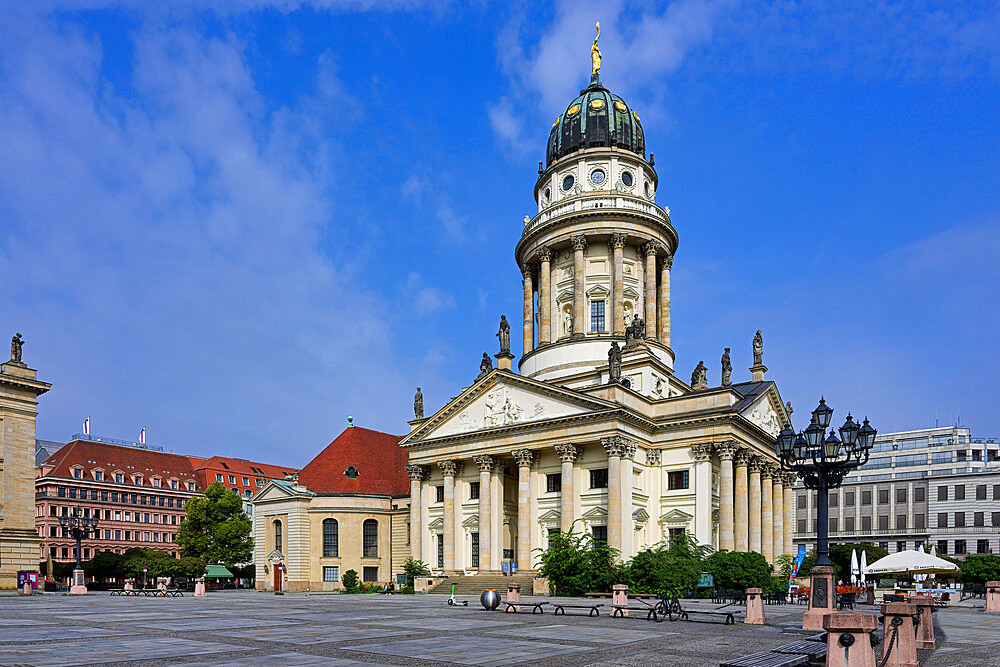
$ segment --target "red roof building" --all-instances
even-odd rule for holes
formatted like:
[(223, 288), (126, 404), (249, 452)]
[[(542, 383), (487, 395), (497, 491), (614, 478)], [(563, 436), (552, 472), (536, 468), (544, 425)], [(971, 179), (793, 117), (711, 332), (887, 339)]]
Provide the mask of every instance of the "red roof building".
[(243, 459), (214, 456), (207, 459), (199, 459), (195, 457), (189, 457), (194, 467), (197, 478), (202, 488), (206, 488), (214, 482), (218, 482), (247, 499), (263, 487), (268, 479), (282, 480), (297, 471), (295, 468), (254, 462)]
[(301, 472), (299, 482), (317, 495), (371, 494), (395, 497), (408, 496), (410, 491), (409, 477), (404, 469), (408, 460), (408, 452), (397, 444), (403, 437), (354, 426), (348, 428), (315, 457)]

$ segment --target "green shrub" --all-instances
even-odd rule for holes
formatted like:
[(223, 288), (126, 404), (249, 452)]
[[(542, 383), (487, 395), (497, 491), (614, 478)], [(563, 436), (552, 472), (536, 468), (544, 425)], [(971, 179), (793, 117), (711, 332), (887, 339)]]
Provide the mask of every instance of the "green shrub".
[(749, 587), (756, 587), (767, 588), (773, 580), (770, 571), (770, 567), (763, 555), (755, 552), (738, 552), (722, 551), (713, 554), (706, 558), (702, 564), (705, 570), (713, 575), (716, 588), (727, 589), (740, 589), (744, 590)]
[(550, 579), (550, 589), (560, 596), (581, 596), (589, 592), (598, 592), (609, 591), (612, 584), (617, 583), (621, 576), (621, 569), (615, 563), (619, 553), (603, 542), (596, 542), (590, 533), (573, 533), (572, 529), (568, 532), (553, 533), (549, 538), (549, 547), (541, 552), (541, 565), (538, 573)]
[(341, 582), (345, 589), (349, 591), (354, 591), (358, 585), (358, 573), (352, 569), (344, 572), (341, 579)]
[(960, 578), (963, 583), (984, 583), (987, 581), (993, 581), (1000, 580), (1000, 556), (996, 555), (982, 554), (969, 554), (965, 560), (959, 563), (960, 569)]
[(659, 593), (665, 591), (672, 596), (680, 596), (687, 591), (696, 590), (699, 577), (702, 570), (701, 561), (696, 553), (678, 543), (667, 546), (662, 543), (642, 550), (624, 567), (625, 581), (630, 587), (630, 592), (641, 593)]
[(407, 576), (407, 583), (411, 588), (414, 583), (415, 577), (428, 575), (430, 574), (430, 570), (427, 564), (420, 560), (416, 560), (411, 556), (403, 563), (403, 569)]
[(415, 592), (414, 587), (412, 586), (406, 586), (399, 591), (403, 594), (414, 594)]

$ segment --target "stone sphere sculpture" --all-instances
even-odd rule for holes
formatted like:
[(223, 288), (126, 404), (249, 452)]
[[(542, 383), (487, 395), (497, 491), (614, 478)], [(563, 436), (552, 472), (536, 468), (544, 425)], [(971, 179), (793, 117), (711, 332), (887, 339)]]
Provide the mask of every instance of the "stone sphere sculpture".
[(495, 590), (491, 589), (487, 589), (481, 594), (480, 601), (483, 607), (488, 611), (495, 610), (499, 605), (501, 601), (499, 593)]

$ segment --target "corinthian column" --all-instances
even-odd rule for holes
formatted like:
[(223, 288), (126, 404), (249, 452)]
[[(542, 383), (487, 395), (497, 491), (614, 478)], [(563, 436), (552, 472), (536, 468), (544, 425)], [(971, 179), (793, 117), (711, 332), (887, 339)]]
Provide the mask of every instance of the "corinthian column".
[(716, 446), (720, 461), (720, 497), (719, 504), (720, 516), (719, 549), (733, 551), (735, 547), (734, 519), (735, 515), (734, 498), (734, 472), (733, 459), (736, 452), (736, 447), (734, 443), (728, 442)]
[(642, 246), (646, 258), (645, 273), (646, 286), (645, 301), (645, 322), (646, 338), (655, 340), (657, 336), (656, 325), (656, 315), (657, 311), (656, 300), (656, 255), (660, 245), (655, 241), (650, 241)]
[(574, 253), (574, 302), (573, 325), (573, 336), (583, 336), (585, 332), (585, 259), (584, 252), (587, 246), (587, 238), (582, 234), (571, 236)]
[(622, 532), (622, 495), (621, 458), (626, 442), (622, 436), (612, 436), (601, 439), (601, 443), (608, 457), (608, 545), (621, 552)]
[(761, 475), (762, 461), (756, 457), (750, 462), (749, 469), (749, 550), (760, 553), (762, 549), (761, 534)]
[(572, 444), (558, 444), (553, 447), (562, 463), (561, 476), (561, 485), (560, 528), (561, 532), (567, 532), (571, 529), (574, 518), (573, 513), (574, 493), (573, 474), (574, 463), (580, 455), (580, 448)]
[(612, 325), (611, 330), (614, 335), (624, 335), (624, 326), (623, 275), (623, 249), (627, 242), (627, 236), (622, 233), (616, 233), (611, 236), (610, 244), (613, 251), (612, 309)]
[(533, 350), (534, 340), (534, 315), (533, 292), (533, 271), (531, 265), (525, 264), (522, 269), (524, 293), (523, 332), (523, 353), (526, 354)]
[(519, 569), (531, 569), (531, 536), (530, 513), (530, 469), (534, 461), (535, 455), (532, 450), (514, 450), (512, 455), (516, 462), (518, 471), (518, 520), (517, 557)]
[(481, 571), (490, 569), (492, 558), (491, 528), (492, 524), (491, 505), (491, 479), (492, 471), (496, 464), (496, 458), (486, 455), (480, 455), (473, 458), (480, 471), (479, 516), (479, 567)]
[(438, 464), (442, 472), (444, 482), (443, 529), (444, 552), (443, 557), (444, 570), (450, 572), (455, 570), (455, 520), (454, 483), (455, 477), (461, 468), (461, 463), (453, 460), (439, 462)]
[(784, 474), (784, 486), (783, 490), (784, 498), (783, 502), (784, 522), (783, 521), (785, 553), (794, 554), (793, 538), (794, 534), (794, 485), (796, 481), (796, 474), (789, 472)]
[(774, 474), (772, 479), (773, 487), (772, 499), (773, 507), (773, 552), (774, 558), (786, 553), (784, 543), (784, 533), (783, 526), (784, 522), (783, 503), (783, 483), (784, 473), (779, 471)]
[(411, 479), (410, 508), (410, 555), (417, 560), (425, 560), (421, 548), (421, 540), (423, 532), (421, 505), (422, 480), (425, 476), (425, 467), (420, 465), (406, 465), (405, 469)]
[(734, 498), (735, 551), (745, 552), (749, 550), (749, 511), (748, 507), (749, 491), (748, 472), (749, 454), (748, 450), (740, 448), (737, 452), (735, 459), (735, 479)]
[(761, 468), (761, 553), (769, 563), (773, 561), (773, 534), (772, 477), (775, 469), (769, 464), (765, 463)]
[(660, 319), (659, 336), (659, 341), (664, 345), (669, 347), (670, 343), (670, 337), (671, 323), (670, 319), (671, 313), (671, 303), (670, 278), (673, 261), (673, 255), (667, 255), (661, 261), (661, 269), (659, 303), (659, 315)]
[(695, 463), (695, 537), (700, 544), (709, 546), (713, 545), (712, 534), (712, 512), (711, 462), (712, 446), (708, 444), (692, 445), (692, 453)]
[(551, 342), (551, 276), (551, 265), (552, 251), (547, 248), (542, 248), (536, 253), (540, 262), (539, 277), (538, 304), (539, 318), (539, 326), (538, 341), (540, 346)]

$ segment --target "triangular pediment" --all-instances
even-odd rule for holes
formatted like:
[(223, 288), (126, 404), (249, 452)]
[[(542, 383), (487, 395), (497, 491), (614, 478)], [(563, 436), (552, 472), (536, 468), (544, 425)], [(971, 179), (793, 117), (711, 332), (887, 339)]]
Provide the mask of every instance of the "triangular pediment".
[(659, 519), (662, 523), (674, 524), (687, 523), (694, 518), (692, 515), (676, 508), (668, 511), (661, 515)]
[(584, 519), (589, 521), (598, 520), (607, 520), (608, 512), (602, 507), (597, 506), (589, 510), (582, 515)]
[(767, 391), (762, 394), (747, 407), (741, 411), (741, 415), (759, 427), (773, 437), (777, 436), (787, 418), (775, 391)]
[(306, 497), (316, 495), (308, 491), (299, 491), (292, 488), (290, 483), (283, 480), (269, 480), (262, 489), (255, 494), (252, 499), (253, 504), (269, 501), (282, 500), (290, 498), (301, 497)]
[(428, 528), (432, 531), (443, 530), (444, 526), (444, 522), (443, 518), (439, 517), (428, 523)]
[(561, 418), (614, 408), (614, 403), (591, 397), (573, 390), (496, 369), (467, 389), (401, 441), (403, 447), (415, 442), (492, 429), (516, 427), (523, 424)]
[(479, 525), (479, 520), (478, 515), (473, 515), (463, 521), (462, 524), (463, 527), (471, 529), (478, 529)]
[(650, 516), (646, 510), (642, 508), (637, 508), (632, 514), (633, 519), (640, 522), (644, 522), (648, 520)]

